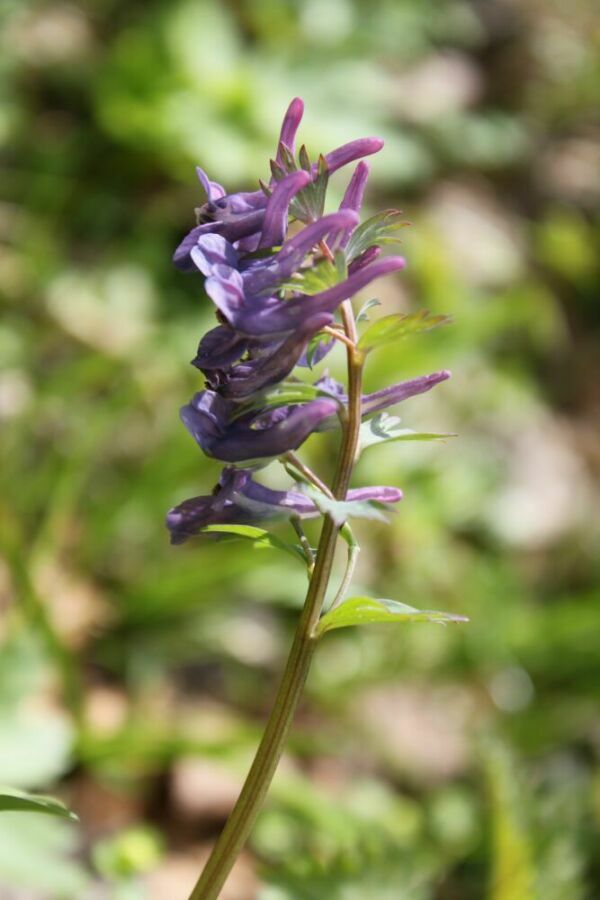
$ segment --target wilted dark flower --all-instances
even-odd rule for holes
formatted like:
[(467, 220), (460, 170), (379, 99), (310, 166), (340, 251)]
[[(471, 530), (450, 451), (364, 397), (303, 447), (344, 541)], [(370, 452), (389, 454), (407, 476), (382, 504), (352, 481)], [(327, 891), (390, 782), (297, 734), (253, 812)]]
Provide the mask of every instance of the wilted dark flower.
[(269, 415), (252, 412), (236, 416), (240, 409), (233, 401), (225, 399), (214, 391), (206, 390), (196, 394), (190, 403), (181, 408), (181, 417), (187, 429), (207, 455), (227, 462), (237, 462), (269, 459), (298, 448), (323, 420), (335, 412), (337, 404), (333, 399), (318, 398), (307, 403), (291, 407), (281, 407), (269, 411)]
[[(181, 543), (208, 525), (229, 524), (245, 524), (272, 519), (295, 517), (304, 519), (318, 516), (319, 512), (314, 502), (305, 494), (297, 490), (281, 491), (271, 489), (254, 481), (251, 469), (226, 467), (221, 474), (218, 485), (212, 495), (192, 498), (171, 509), (167, 516), (167, 526), (170, 530), (172, 544)], [(350, 490), (346, 499), (350, 501), (363, 501), (372, 500), (387, 504), (395, 503), (401, 500), (403, 494), (398, 488), (383, 486), (372, 486)]]
[(226, 398), (242, 399), (284, 379), (293, 370), (311, 337), (334, 320), (331, 314), (321, 313), (308, 318), (294, 331), (283, 338), (260, 340), (244, 338), (232, 329), (220, 326), (208, 333), (201, 341), (197, 355), (193, 362), (206, 375), (208, 385)]

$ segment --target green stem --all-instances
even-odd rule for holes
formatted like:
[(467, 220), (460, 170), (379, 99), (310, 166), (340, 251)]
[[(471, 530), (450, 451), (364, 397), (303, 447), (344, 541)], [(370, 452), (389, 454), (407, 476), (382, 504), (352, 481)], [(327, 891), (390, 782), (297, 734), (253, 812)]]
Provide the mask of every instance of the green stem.
[[(261, 808), (282, 754), (284, 745), (303, 690), (316, 644), (315, 629), (320, 616), (331, 573), (338, 532), (332, 520), (327, 516), (323, 524), (314, 568), (303, 608), (271, 714), (255, 757), (239, 797), (202, 873), (188, 900), (216, 900), (219, 895), (240, 852), (247, 840)], [(342, 319), (349, 342), (347, 352), (349, 384), (348, 389), (348, 415), (344, 428), (340, 454), (332, 486), (332, 494), (339, 499), (345, 499), (356, 456), (361, 418), (362, 368), (364, 359), (356, 349), (356, 328), (350, 300), (342, 304)]]

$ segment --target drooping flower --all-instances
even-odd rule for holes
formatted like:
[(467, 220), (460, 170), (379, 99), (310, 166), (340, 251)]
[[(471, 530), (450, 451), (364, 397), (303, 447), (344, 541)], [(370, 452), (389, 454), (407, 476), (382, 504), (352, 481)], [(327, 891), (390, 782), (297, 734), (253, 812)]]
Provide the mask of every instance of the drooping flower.
[(257, 340), (245, 338), (230, 328), (219, 326), (207, 334), (201, 341), (193, 364), (206, 375), (208, 387), (218, 391), (223, 397), (241, 400), (286, 378), (298, 362), (309, 340), (323, 328), (333, 321), (332, 314), (323, 313), (308, 317), (295, 331), (282, 338)]
[[(190, 537), (197, 534), (208, 525), (231, 524), (248, 524), (254, 522), (294, 516), (304, 519), (316, 517), (320, 514), (313, 500), (299, 490), (280, 491), (271, 489), (254, 481), (252, 477), (252, 470), (232, 467), (225, 467), (222, 472), (219, 482), (212, 495), (196, 497), (187, 500), (170, 510), (167, 516), (167, 526), (171, 533), (171, 542), (175, 544), (182, 543)], [(398, 488), (383, 486), (372, 486), (348, 491), (348, 501), (362, 501), (373, 500), (386, 504), (396, 503), (402, 499), (402, 493)]]
[(226, 462), (239, 462), (270, 459), (298, 448), (323, 420), (334, 414), (338, 404), (332, 399), (320, 398), (292, 407), (281, 407), (270, 411), (268, 416), (251, 412), (239, 416), (239, 406), (209, 389), (196, 394), (190, 403), (181, 408), (181, 418), (187, 428), (201, 448), (207, 455)]

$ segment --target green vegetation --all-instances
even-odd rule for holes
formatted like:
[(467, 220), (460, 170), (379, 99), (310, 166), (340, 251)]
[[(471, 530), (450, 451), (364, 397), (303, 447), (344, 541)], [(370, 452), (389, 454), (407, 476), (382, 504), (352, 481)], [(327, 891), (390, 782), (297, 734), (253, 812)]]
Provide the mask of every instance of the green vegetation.
[[(239, 788), (257, 742), (307, 584), (292, 530), (219, 535), (171, 548), (163, 520), (169, 506), (212, 487), (221, 466), (204, 458), (178, 421), (177, 410), (202, 383), (189, 349), (210, 323), (213, 312), (196, 279), (173, 270), (169, 257), (203, 199), (193, 171), (197, 162), (231, 190), (246, 187), (273, 148), (273, 133), (291, 96), (303, 96), (309, 157), (362, 134), (383, 135), (387, 150), (372, 160), (370, 210), (400, 206), (412, 226), (394, 232), (408, 261), (407, 271), (377, 286), (385, 328), (371, 324), (366, 389), (448, 366), (453, 379), (366, 432), (355, 484), (398, 484), (406, 495), (390, 525), (358, 519), (355, 526), (362, 548), (350, 596), (394, 597), (407, 606), (470, 618), (461, 628), (424, 623), (331, 628), (319, 648), (286, 759), (226, 900), (589, 900), (600, 892), (594, 837), (599, 822), (597, 697), (600, 686), (598, 529), (593, 479), (598, 470), (596, 253), (598, 65), (591, 41), (595, 10), (590, 0), (564, 4), (397, 0), (237, 0), (46, 2), (6, 0), (1, 9), (0, 143), (3, 163), (0, 215), (0, 779), (0, 817), (0, 895), (27, 890), (37, 900), (185, 898)], [(308, 447), (315, 470), (329, 472), (336, 435), (313, 436)], [(452, 322), (414, 339), (403, 334), (431, 327), (448, 315)], [(335, 376), (344, 364), (337, 349), (326, 361)], [(341, 196), (345, 180), (334, 175), (330, 190)], [(412, 434), (449, 439), (415, 444)]]

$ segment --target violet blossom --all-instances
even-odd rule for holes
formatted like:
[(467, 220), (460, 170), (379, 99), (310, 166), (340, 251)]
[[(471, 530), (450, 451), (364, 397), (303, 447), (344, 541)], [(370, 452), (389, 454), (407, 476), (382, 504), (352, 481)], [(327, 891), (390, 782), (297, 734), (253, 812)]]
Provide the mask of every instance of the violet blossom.
[[(225, 467), (222, 472), (218, 484), (211, 495), (194, 497), (171, 509), (167, 516), (167, 526), (171, 534), (171, 543), (180, 543), (197, 534), (208, 525), (235, 524), (246, 524), (262, 521), (295, 517), (306, 519), (317, 517), (320, 513), (313, 500), (299, 490), (274, 490), (254, 481), (252, 469)], [(348, 501), (376, 501), (382, 504), (398, 503), (402, 498), (402, 493), (398, 488), (382, 486), (371, 486), (350, 490), (347, 495)]]

